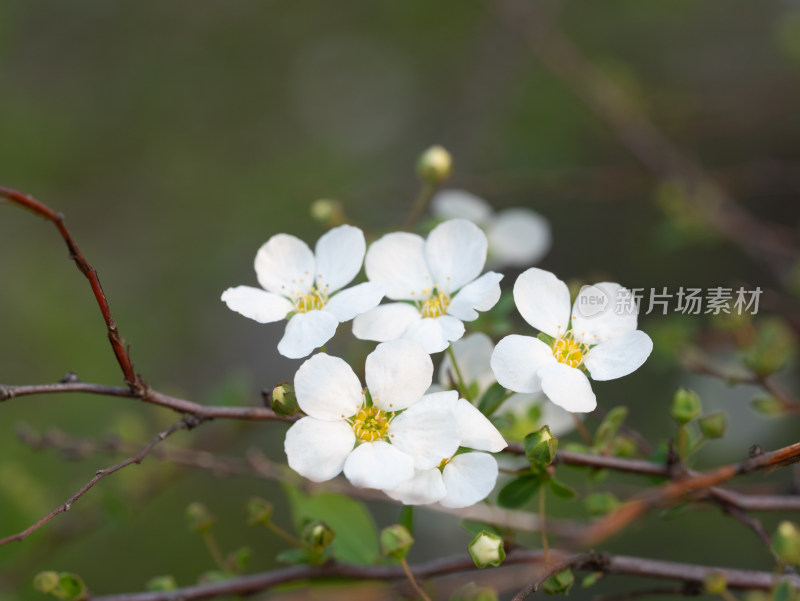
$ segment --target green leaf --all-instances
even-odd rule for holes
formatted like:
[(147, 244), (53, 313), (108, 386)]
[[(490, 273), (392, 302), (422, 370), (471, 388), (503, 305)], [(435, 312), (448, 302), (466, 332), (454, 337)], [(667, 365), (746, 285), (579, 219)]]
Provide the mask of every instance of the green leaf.
[(781, 319), (776, 318), (761, 321), (756, 328), (756, 337), (754, 343), (743, 358), (743, 362), (755, 372), (762, 376), (767, 376), (782, 369), (786, 364), (796, 353), (796, 342), (791, 330)]
[(765, 416), (774, 416), (783, 414), (785, 410), (783, 403), (773, 397), (760, 397), (753, 400), (751, 403), (752, 408), (758, 413)]
[(627, 407), (621, 406), (613, 409), (609, 412), (598, 428), (595, 435), (594, 446), (598, 448), (605, 448), (612, 442), (619, 429), (627, 417), (628, 413)]
[(793, 584), (787, 580), (783, 580), (776, 585), (773, 591), (772, 601), (793, 601), (797, 592)]
[(604, 572), (594, 572), (583, 578), (581, 586), (584, 588), (587, 588), (595, 584), (604, 576)]
[(414, 506), (410, 505), (404, 505), (401, 511), (399, 518), (398, 523), (407, 529), (409, 533), (413, 535), (414, 529)]
[(489, 387), (481, 398), (478, 404), (478, 409), (487, 417), (493, 414), (501, 405), (507, 394), (505, 387), (495, 382)]
[(551, 477), (549, 481), (550, 488), (554, 495), (559, 498), (564, 499), (571, 499), (575, 498), (577, 494), (575, 490), (563, 483)]
[(574, 583), (574, 575), (570, 569), (566, 569), (548, 578), (543, 584), (545, 592), (549, 594), (567, 594), (573, 585)]
[(334, 558), (344, 562), (364, 564), (372, 564), (379, 556), (378, 533), (373, 519), (362, 503), (337, 493), (325, 493), (309, 495), (290, 485), (284, 485), (290, 502), (294, 522), (297, 530), (301, 530), (304, 522), (317, 520), (325, 522), (336, 534), (336, 539), (332, 546)]
[(498, 495), (498, 505), (508, 508), (519, 508), (526, 504), (537, 492), (548, 476), (540, 474), (528, 474), (511, 481), (502, 488)]

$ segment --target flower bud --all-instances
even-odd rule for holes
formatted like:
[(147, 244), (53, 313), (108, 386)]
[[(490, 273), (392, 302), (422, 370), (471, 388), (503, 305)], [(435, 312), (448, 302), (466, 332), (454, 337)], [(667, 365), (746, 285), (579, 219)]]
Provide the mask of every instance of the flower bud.
[(774, 416), (784, 414), (784, 405), (778, 400), (773, 397), (768, 396), (766, 397), (761, 397), (754, 399), (751, 403), (752, 408), (758, 413), (765, 416)]
[(302, 534), (302, 540), (309, 549), (314, 552), (319, 553), (325, 550), (335, 538), (336, 534), (324, 521), (314, 521), (307, 524), (304, 528)]
[(452, 170), (452, 158), (449, 152), (441, 146), (435, 145), (426, 150), (420, 157), (417, 164), (417, 172), (421, 179), (425, 182), (432, 185), (436, 185), (441, 183), (449, 178)]
[(55, 590), (59, 583), (59, 577), (57, 572), (53, 571), (46, 571), (36, 574), (33, 581), (33, 585), (36, 590), (43, 593), (49, 593)]
[(491, 566), (499, 566), (505, 559), (504, 543), (501, 537), (497, 535), (484, 530), (479, 533), (471, 542), (468, 549), (471, 556), (476, 566), (480, 568)]
[(339, 201), (330, 199), (318, 199), (312, 203), (310, 210), (311, 217), (317, 222), (331, 226), (340, 225), (345, 222), (343, 207)]
[(405, 558), (414, 542), (414, 540), (408, 529), (401, 525), (393, 525), (382, 530), (380, 536), (380, 544), (382, 554), (399, 560)]
[(727, 426), (727, 415), (723, 412), (718, 412), (704, 416), (698, 420), (698, 425), (703, 436), (708, 439), (714, 439), (721, 438), (724, 436)]
[(201, 533), (209, 532), (214, 522), (214, 517), (202, 503), (194, 502), (188, 505), (185, 512), (185, 518), (190, 531)]
[(270, 523), (273, 512), (273, 505), (261, 498), (257, 497), (252, 497), (247, 503), (245, 508), (246, 522), (249, 525), (255, 525), (259, 524), (267, 526)]
[(772, 537), (772, 548), (781, 560), (792, 565), (800, 565), (800, 532), (792, 522), (784, 521), (779, 524), (777, 531)]
[(88, 591), (84, 582), (78, 575), (66, 572), (57, 573), (52, 571), (38, 573), (34, 578), (33, 584), (35, 589), (41, 592), (50, 594), (64, 601), (85, 601), (88, 597)]
[(526, 456), (532, 462), (544, 466), (549, 465), (555, 459), (558, 447), (558, 439), (551, 434), (548, 426), (543, 426), (540, 430), (528, 434), (524, 439), (524, 447)]
[(300, 410), (297, 401), (294, 389), (288, 382), (283, 382), (274, 388), (270, 396), (270, 406), (277, 415), (287, 417), (297, 414)]
[(699, 416), (701, 412), (701, 405), (699, 397), (692, 391), (681, 387), (674, 395), (671, 408), (671, 415), (681, 425), (688, 423)]

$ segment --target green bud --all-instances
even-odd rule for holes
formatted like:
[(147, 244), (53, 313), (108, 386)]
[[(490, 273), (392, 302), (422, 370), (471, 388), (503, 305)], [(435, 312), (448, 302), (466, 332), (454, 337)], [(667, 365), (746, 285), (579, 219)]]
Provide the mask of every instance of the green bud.
[(701, 417), (698, 421), (699, 428), (703, 436), (708, 439), (713, 439), (722, 438), (726, 432), (727, 424), (727, 415), (723, 412), (717, 412)]
[(53, 571), (45, 571), (37, 574), (34, 578), (33, 585), (36, 590), (43, 593), (51, 593), (56, 589), (59, 583), (59, 576), (57, 572)]
[(784, 414), (784, 405), (778, 400), (773, 397), (761, 397), (753, 400), (751, 403), (752, 408), (758, 413), (765, 416), (774, 416)]
[(607, 514), (616, 510), (620, 505), (619, 501), (611, 492), (602, 492), (600, 493), (595, 493), (588, 496), (584, 499), (584, 504), (590, 516), (598, 516)]
[(185, 512), (185, 518), (190, 531), (201, 533), (205, 533), (210, 531), (215, 521), (213, 516), (203, 504), (198, 502), (194, 502), (188, 505)]
[(566, 569), (548, 578), (543, 584), (545, 592), (549, 594), (567, 594), (574, 583), (574, 575), (570, 569)]
[(331, 543), (334, 539), (336, 534), (324, 521), (314, 521), (308, 523), (304, 528), (301, 536), (304, 543), (309, 549), (317, 553), (324, 551)]
[(257, 497), (250, 498), (245, 506), (246, 522), (249, 525), (256, 525), (260, 524), (265, 526), (269, 524), (274, 510), (273, 505), (261, 498)]
[(146, 585), (146, 590), (154, 592), (175, 590), (178, 588), (177, 583), (174, 577), (170, 575), (163, 575), (151, 578)]
[(339, 201), (330, 199), (318, 199), (312, 203), (310, 211), (311, 217), (317, 222), (333, 226), (340, 225), (345, 222), (343, 207)]
[(471, 556), (476, 566), (480, 568), (484, 568), (490, 566), (498, 566), (505, 560), (505, 555), (503, 539), (498, 535), (485, 531), (481, 531), (470, 543), (468, 549)]
[(618, 436), (613, 440), (611, 451), (613, 456), (619, 457), (634, 458), (637, 454), (637, 447), (635, 441), (629, 437), (625, 436)]
[(781, 560), (792, 565), (800, 565), (800, 532), (792, 522), (784, 521), (779, 524), (777, 531), (772, 537), (772, 548)]
[(270, 405), (272, 409), (277, 415), (284, 416), (291, 416), (296, 414), (300, 411), (294, 389), (288, 382), (283, 382), (274, 388), (270, 396)]
[(701, 412), (701, 405), (699, 397), (692, 391), (681, 387), (674, 395), (671, 408), (671, 416), (680, 424), (684, 424), (688, 423), (699, 416)]
[(555, 459), (558, 447), (558, 439), (551, 434), (548, 426), (544, 426), (540, 430), (528, 434), (524, 439), (524, 447), (527, 458), (533, 463), (546, 466), (550, 464)]
[(382, 554), (399, 560), (405, 558), (414, 542), (414, 540), (407, 528), (401, 525), (393, 525), (382, 530), (380, 536), (380, 545)]
[(435, 145), (426, 150), (420, 157), (417, 164), (417, 172), (421, 179), (425, 182), (432, 185), (436, 185), (441, 183), (449, 178), (452, 170), (452, 158), (449, 152), (441, 146)]
[(727, 581), (725, 575), (720, 572), (712, 572), (704, 579), (704, 587), (706, 592), (714, 595), (724, 593), (727, 589)]
[(754, 342), (743, 359), (744, 363), (757, 374), (765, 377), (782, 369), (796, 352), (796, 341), (790, 328), (781, 319), (762, 320), (758, 325)]

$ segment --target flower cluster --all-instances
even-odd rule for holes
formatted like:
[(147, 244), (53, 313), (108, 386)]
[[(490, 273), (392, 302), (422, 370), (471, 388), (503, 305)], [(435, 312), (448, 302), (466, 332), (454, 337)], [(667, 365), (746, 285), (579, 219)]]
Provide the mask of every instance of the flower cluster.
[[(320, 238), (313, 252), (302, 240), (286, 234), (273, 235), (257, 252), (254, 269), (261, 288), (242, 286), (226, 289), (221, 299), (232, 309), (261, 323), (289, 320), (277, 350), (288, 358), (302, 358), (323, 347), (298, 368), (293, 382), (298, 408), (304, 414), (287, 432), (284, 446), (290, 468), (312, 481), (323, 482), (342, 474), (355, 486), (381, 490), (405, 504), (439, 503), (449, 507), (467, 507), (487, 497), (495, 487), (499, 468), (493, 455), (508, 445), (489, 415), (501, 422), (509, 415), (526, 430), (505, 429), (507, 435), (518, 437), (545, 423), (556, 433), (567, 433), (575, 426), (574, 413), (593, 411), (597, 403), (587, 375), (598, 381), (618, 378), (639, 368), (652, 350), (651, 338), (637, 329), (638, 307), (632, 298), (629, 311), (619, 313), (593, 304), (598, 299), (622, 298), (632, 293), (617, 284), (605, 282), (583, 290), (571, 306), (568, 286), (551, 273), (532, 267), (518, 276), (513, 289), (514, 304), (525, 321), (542, 333), (537, 337), (510, 334), (494, 346), (490, 336), (478, 331), (465, 337), (465, 326), (499, 303), (503, 274), (484, 270), (488, 255), (494, 265), (524, 266), (540, 258), (550, 246), (549, 224), (540, 216), (523, 208), (494, 214), (484, 201), (461, 191), (444, 191), (433, 198), (434, 213), (447, 219), (432, 229), (426, 238), (406, 231), (386, 234), (367, 247), (362, 230), (346, 224), (332, 229)], [(323, 351), (341, 322), (352, 320), (354, 337), (379, 343), (365, 359), (365, 388), (348, 363)], [(447, 350), (439, 365), (438, 385), (432, 385), (434, 365), (431, 355)], [(347, 288), (364, 265), (367, 281)]]

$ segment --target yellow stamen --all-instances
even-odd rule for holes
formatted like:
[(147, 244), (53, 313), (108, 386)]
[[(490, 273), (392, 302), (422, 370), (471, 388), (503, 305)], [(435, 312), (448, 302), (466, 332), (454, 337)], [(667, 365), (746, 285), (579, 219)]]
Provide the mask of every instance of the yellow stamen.
[(294, 310), (298, 313), (305, 313), (314, 310), (319, 310), (323, 308), (327, 302), (328, 298), (326, 294), (319, 290), (314, 286), (308, 294), (300, 296), (294, 301)]
[(372, 442), (386, 438), (388, 432), (389, 418), (388, 414), (373, 406), (362, 408), (355, 416), (352, 423), (354, 431), (358, 439), (363, 442)]
[[(450, 303), (450, 299), (448, 295), (434, 286), (432, 294), (429, 298), (424, 301), (420, 307), (420, 311), (423, 317), (435, 318), (445, 314)], [(422, 291), (427, 293), (427, 289)]]
[(573, 337), (571, 329), (562, 337), (556, 340), (553, 347), (553, 356), (560, 362), (576, 369), (581, 366), (589, 349), (587, 345), (576, 342)]

